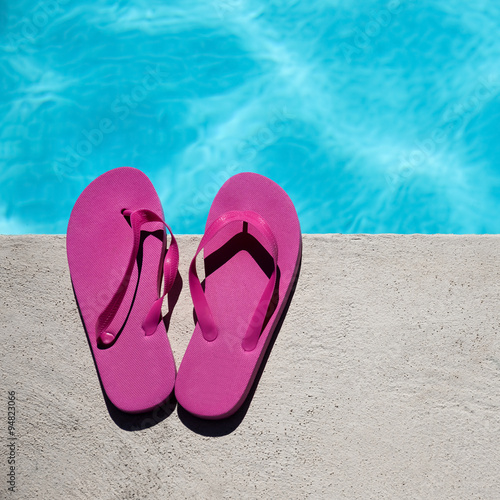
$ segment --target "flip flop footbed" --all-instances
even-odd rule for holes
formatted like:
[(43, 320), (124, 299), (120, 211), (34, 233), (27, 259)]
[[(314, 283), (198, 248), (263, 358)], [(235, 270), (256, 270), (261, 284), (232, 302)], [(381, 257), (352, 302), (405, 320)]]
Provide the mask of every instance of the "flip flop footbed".
[(269, 246), (259, 230), (252, 225), (242, 222), (232, 222), (221, 230), (205, 247), (205, 295), (218, 330), (218, 337), (210, 342), (205, 339), (198, 322), (181, 364), (176, 383), (176, 396), (180, 404), (191, 413), (204, 418), (223, 418), (235, 412), (246, 398), (276, 326), (280, 319), (296, 278), (301, 252), (301, 235), (299, 222), (294, 206), (287, 194), (274, 182), (258, 174), (244, 173), (230, 178), (220, 190), (213, 202), (207, 221), (207, 228), (223, 214), (233, 211), (252, 211), (263, 217), (275, 236), (278, 246), (278, 281), (269, 311), (270, 315), (254, 350), (246, 351), (242, 348), (242, 341), (273, 270), (273, 260)]
[(128, 265), (133, 244), (132, 228), (122, 211), (129, 210), (149, 209), (163, 218), (161, 203), (149, 179), (140, 170), (124, 167), (107, 172), (91, 183), (84, 191), (75, 204), (69, 221), (67, 237), (67, 253), (73, 287), (103, 388), (113, 404), (123, 411), (133, 413), (146, 411), (160, 405), (173, 390), (175, 378), (175, 364), (163, 321), (153, 335), (145, 336), (142, 324), (154, 301), (158, 298), (159, 282), (164, 252), (165, 231), (163, 225), (157, 222), (147, 222), (141, 229), (141, 242), (136, 262), (122, 302), (108, 330), (117, 335), (115, 342), (108, 348), (98, 347), (96, 327), (98, 319), (119, 287)]

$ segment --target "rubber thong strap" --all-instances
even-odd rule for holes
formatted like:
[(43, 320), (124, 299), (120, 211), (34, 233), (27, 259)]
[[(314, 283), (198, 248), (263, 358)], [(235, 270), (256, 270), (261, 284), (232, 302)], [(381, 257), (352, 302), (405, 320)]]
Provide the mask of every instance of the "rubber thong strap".
[(225, 213), (213, 222), (206, 231), (200, 243), (189, 269), (189, 285), (197, 318), (206, 341), (214, 341), (218, 335), (218, 331), (196, 271), (196, 259), (199, 253), (214, 236), (230, 223), (237, 221), (248, 222), (258, 230), (268, 242), (271, 249), (274, 265), (273, 271), (251, 320), (241, 345), (245, 351), (252, 351), (257, 345), (262, 329), (268, 308), (275, 289), (277, 272), (278, 252), (278, 247), (276, 239), (270, 227), (263, 217), (253, 211), (231, 211)]
[(179, 253), (177, 243), (170, 227), (156, 214), (152, 211), (147, 209), (140, 209), (134, 211), (124, 210), (122, 215), (130, 217), (130, 224), (132, 228), (133, 238), (133, 245), (127, 268), (124, 276), (117, 290), (108, 305), (100, 315), (97, 321), (96, 328), (96, 335), (98, 344), (107, 345), (111, 344), (114, 340), (116, 334), (107, 331), (121, 305), (129, 284), (139, 249), (141, 237), (140, 234), (141, 226), (148, 222), (162, 222), (171, 234), (171, 241), (170, 246), (166, 252), (163, 265), (164, 281), (164, 286), (163, 295), (154, 302), (143, 323), (142, 326), (146, 336), (152, 335), (156, 330), (160, 321), (163, 299), (173, 286), (177, 274), (179, 259)]

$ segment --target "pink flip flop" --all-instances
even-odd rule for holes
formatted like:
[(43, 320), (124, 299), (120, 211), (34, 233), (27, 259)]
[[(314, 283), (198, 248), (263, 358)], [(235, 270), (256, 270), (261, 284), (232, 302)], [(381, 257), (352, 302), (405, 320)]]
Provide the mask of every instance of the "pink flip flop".
[[(112, 403), (121, 410), (132, 414), (152, 410), (166, 400), (173, 390), (176, 372), (174, 360), (161, 313), (162, 300), (175, 281), (179, 259), (178, 248), (170, 229), (164, 222), (161, 204), (153, 186), (145, 174), (136, 169), (125, 167), (112, 170), (100, 176), (85, 189), (76, 202), (69, 221), (67, 236), (67, 255), (74, 291), (103, 388)], [(171, 233), (171, 244), (166, 252), (165, 225)], [(164, 277), (164, 294), (159, 297), (162, 273)]]
[[(299, 222), (293, 203), (281, 187), (266, 177), (252, 173), (241, 173), (231, 178), (222, 186), (211, 206), (204, 234), (190, 268), (189, 281), (197, 322), (194, 332), (180, 366), (176, 382), (175, 393), (178, 401), (183, 408), (201, 418), (218, 419), (230, 416), (241, 406), (248, 394), (276, 327), (282, 315), (297, 276), (301, 255), (301, 234)], [(204, 286), (200, 283), (196, 270), (196, 257), (204, 249), (205, 277)]]

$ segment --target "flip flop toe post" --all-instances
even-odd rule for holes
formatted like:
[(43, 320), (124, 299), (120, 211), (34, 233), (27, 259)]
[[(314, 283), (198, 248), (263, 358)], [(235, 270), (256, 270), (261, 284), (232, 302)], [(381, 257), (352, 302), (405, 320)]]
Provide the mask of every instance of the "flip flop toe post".
[[(173, 234), (168, 250), (166, 250), (166, 235), (161, 204), (153, 186), (145, 174), (134, 168), (124, 167), (109, 171), (96, 179), (85, 189), (76, 202), (69, 221), (67, 236), (67, 255), (73, 287), (103, 389), (112, 403), (121, 410), (132, 414), (152, 410), (166, 400), (173, 390), (176, 373), (174, 360), (161, 314), (162, 299), (174, 283), (178, 264), (178, 250)], [(161, 296), (159, 286), (164, 274), (164, 288)]]
[[(189, 281), (197, 323), (179, 370), (175, 390), (177, 400), (184, 409), (201, 418), (216, 419), (227, 417), (236, 412), (246, 398), (260, 366), (275, 330), (283, 314), (297, 276), (301, 255), (301, 231), (296, 211), (291, 200), (281, 187), (266, 177), (252, 173), (243, 173), (230, 178), (222, 187), (215, 198), (209, 213), (205, 232), (189, 270)], [(197, 257), (203, 250), (205, 278), (200, 284), (196, 263)]]

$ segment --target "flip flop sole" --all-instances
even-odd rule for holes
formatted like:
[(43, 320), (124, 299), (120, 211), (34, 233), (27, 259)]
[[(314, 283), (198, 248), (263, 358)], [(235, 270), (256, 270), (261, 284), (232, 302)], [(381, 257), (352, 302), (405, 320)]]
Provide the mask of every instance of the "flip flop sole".
[(293, 203), (283, 189), (266, 177), (251, 173), (242, 173), (231, 178), (222, 187), (212, 203), (207, 222), (207, 228), (224, 213), (232, 211), (254, 211), (266, 220), (278, 243), (278, 284), (268, 313), (272, 313), (260, 336), (256, 348), (246, 352), (242, 347), (242, 340), (273, 269), (273, 260), (258, 230), (250, 224), (234, 222), (223, 228), (205, 247), (205, 295), (219, 332), (216, 339), (209, 342), (204, 338), (198, 322), (179, 369), (175, 391), (178, 402), (189, 412), (202, 418), (217, 419), (229, 416), (239, 408), (247, 396), (263, 359), (275, 329), (279, 323), (296, 279), (301, 256), (301, 234), (299, 222)]
[(112, 403), (121, 410), (130, 413), (137, 413), (151, 410), (166, 400), (173, 390), (176, 372), (175, 363), (163, 321), (153, 335), (145, 336), (142, 324), (152, 304), (158, 297), (162, 258), (164, 253), (165, 230), (161, 223), (146, 223), (141, 230), (142, 242), (134, 270), (124, 298), (111, 326), (117, 334), (116, 340), (108, 349), (97, 346), (96, 324), (99, 316), (106, 307), (120, 284), (126, 270), (133, 243), (132, 229), (121, 211), (128, 210), (148, 209), (163, 217), (161, 204), (154, 188), (147, 176), (137, 169), (122, 167), (108, 172), (94, 180), (82, 193), (75, 204), (69, 222), (67, 236), (67, 256), (75, 295), (101, 382), (104, 390)]

